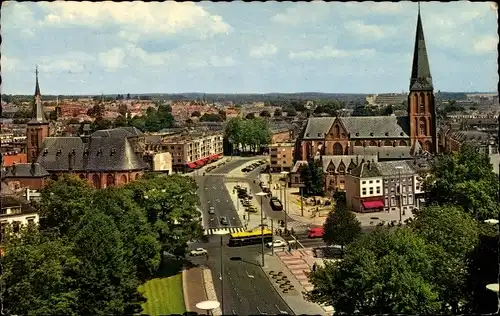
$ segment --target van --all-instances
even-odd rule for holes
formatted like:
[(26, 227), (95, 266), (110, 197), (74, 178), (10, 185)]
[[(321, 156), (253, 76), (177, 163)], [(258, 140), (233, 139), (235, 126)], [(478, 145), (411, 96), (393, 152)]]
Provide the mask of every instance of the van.
[(322, 227), (318, 227), (314, 228), (311, 228), (308, 233), (308, 238), (322, 238), (324, 234), (324, 228)]

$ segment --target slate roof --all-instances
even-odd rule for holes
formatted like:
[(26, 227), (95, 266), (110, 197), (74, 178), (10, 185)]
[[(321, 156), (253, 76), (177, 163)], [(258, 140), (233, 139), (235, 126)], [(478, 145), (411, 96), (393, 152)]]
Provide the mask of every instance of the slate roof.
[[(385, 162), (380, 162), (376, 163), (377, 167), (377, 168), (382, 176), (392, 176), (399, 175), (399, 171), (400, 173), (401, 171), (401, 175), (411, 175), (415, 174), (415, 170), (410, 166), (408, 161), (383, 161)], [(397, 167), (401, 167), (400, 171)]]
[(19, 164), (15, 164), (11, 167), (7, 168), (5, 174), (4, 172), (3, 178), (41, 178), (51, 176), (39, 163), (21, 163)]
[(129, 142), (126, 138), (102, 137), (91, 137), (85, 157), (86, 163), (85, 169), (88, 171), (118, 171), (141, 170), (147, 168), (144, 162), (138, 158)]
[(377, 162), (368, 161), (362, 163), (351, 171), (351, 175), (355, 177), (362, 178), (366, 178), (379, 177), (382, 175), (381, 174), (377, 167)]
[(406, 146), (389, 147), (367, 146), (368, 147), (354, 146), (353, 149), (353, 154), (358, 155), (378, 155), (378, 160), (391, 159), (407, 159), (411, 158), (410, 147)]
[(103, 130), (99, 130), (93, 133), (92, 133), (91, 137), (111, 137), (118, 138), (131, 137), (142, 136), (145, 134), (142, 132), (134, 127), (121, 127), (117, 128)]
[[(86, 145), (80, 137), (47, 137), (44, 142), (37, 161), (41, 165), (47, 170), (52, 172), (73, 170), (74, 171), (121, 171), (142, 170), (147, 168), (146, 164), (136, 154), (127, 138), (131, 136), (142, 136), (141, 131), (134, 129), (132, 130), (121, 128), (113, 130), (105, 130), (99, 134), (94, 133), (90, 138)], [(103, 137), (95, 136), (102, 135)]]
[(38, 77), (38, 68), (36, 71), (36, 76), (35, 95), (34, 93), (35, 101), (32, 110), (32, 115), (31, 120), (27, 123), (30, 124), (48, 124), (48, 121), (44, 111), (41, 99), (41, 95), (39, 86)]
[(433, 88), (432, 80), (425, 42), (423, 28), (420, 14), (420, 10), (418, 13), (415, 41), (412, 71), (410, 82), (410, 91), (432, 90)]
[(455, 139), (462, 142), (487, 142), (490, 140), (490, 136), (488, 133), (480, 131), (455, 131), (457, 132), (452, 132), (450, 136), (454, 139)]
[(345, 171), (349, 171), (357, 167), (362, 161), (366, 161), (370, 160), (378, 161), (378, 157), (375, 155), (368, 155), (364, 156), (356, 155), (343, 155), (339, 156), (331, 155), (325, 155), (321, 157), (324, 172), (327, 172), (329, 167), (331, 164), (335, 171), (338, 172), (340, 164), (344, 164), (345, 168)]
[[(408, 139), (410, 134), (409, 118), (405, 116), (401, 117), (393, 116), (367, 116), (365, 117), (339, 117), (339, 119), (345, 127), (350, 139), (380, 139), (389, 138), (387, 139), (401, 138)], [(303, 138), (306, 140), (311, 139), (324, 139), (326, 135), (330, 130), (336, 118), (334, 117), (312, 117), (314, 118), (309, 118)]]
[(71, 163), (72, 170), (77, 171), (84, 171), (85, 169), (84, 155), (85, 145), (80, 137), (47, 137), (45, 139), (38, 157), (37, 162), (41, 164), (46, 170), (54, 172), (57, 171), (68, 171)]

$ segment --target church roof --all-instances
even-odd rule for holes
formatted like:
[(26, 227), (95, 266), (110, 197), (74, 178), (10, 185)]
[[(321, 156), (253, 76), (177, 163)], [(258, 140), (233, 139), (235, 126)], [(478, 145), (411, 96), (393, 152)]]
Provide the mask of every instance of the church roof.
[(432, 78), (431, 76), (429, 63), (426, 48), (423, 29), (420, 12), (420, 6), (419, 8), (417, 22), (415, 41), (413, 60), (411, 77), (410, 84), (410, 91), (429, 90), (433, 90)]
[(19, 164), (15, 164), (8, 168), (2, 177), (5, 178), (39, 178), (48, 177), (49, 173), (38, 163), (21, 163)]

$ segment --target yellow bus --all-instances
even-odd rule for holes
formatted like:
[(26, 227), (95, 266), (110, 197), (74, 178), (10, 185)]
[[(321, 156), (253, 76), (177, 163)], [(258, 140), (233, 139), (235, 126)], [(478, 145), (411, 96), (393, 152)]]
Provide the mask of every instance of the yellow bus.
[(262, 234), (264, 237), (264, 243), (272, 242), (273, 238), (273, 233), (270, 229), (264, 228), (263, 233), (260, 228), (255, 228), (255, 229), (248, 231), (232, 233), (229, 242), (228, 246), (240, 246), (256, 244), (262, 243)]

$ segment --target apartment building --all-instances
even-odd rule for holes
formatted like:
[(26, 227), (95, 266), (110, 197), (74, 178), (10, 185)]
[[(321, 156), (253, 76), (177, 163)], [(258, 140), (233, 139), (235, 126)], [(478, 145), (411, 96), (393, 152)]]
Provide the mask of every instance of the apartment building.
[(218, 132), (212, 133), (190, 134), (168, 136), (163, 139), (160, 146), (162, 152), (169, 152), (172, 157), (172, 167), (173, 171), (179, 171), (184, 172), (190, 169), (195, 169), (200, 167), (213, 160), (219, 159), (223, 152), (223, 134)]
[(295, 143), (280, 143), (278, 144), (274, 144), (269, 147), (270, 157), (270, 168), (271, 172), (277, 172), (286, 171), (290, 172), (294, 165), (293, 157), (294, 157)]
[(22, 202), (18, 199), (12, 196), (4, 195), (0, 195), (0, 241), (2, 241), (5, 235), (6, 229), (8, 225), (12, 225), (13, 232), (18, 232), (22, 226), (30, 224), (35, 224), (39, 222), (39, 216), (36, 209), (26, 202)]
[(374, 212), (378, 211), (397, 212), (401, 210), (403, 215), (408, 211), (422, 207), (425, 202), (423, 199), (424, 192), (423, 183), (424, 180), (423, 175), (428, 169), (427, 163), (423, 160), (415, 160), (411, 161), (406, 160), (402, 161), (392, 161), (376, 162), (372, 161), (364, 162), (345, 177), (345, 183), (347, 203), (354, 211), (363, 212)]

